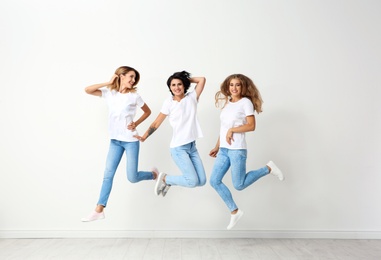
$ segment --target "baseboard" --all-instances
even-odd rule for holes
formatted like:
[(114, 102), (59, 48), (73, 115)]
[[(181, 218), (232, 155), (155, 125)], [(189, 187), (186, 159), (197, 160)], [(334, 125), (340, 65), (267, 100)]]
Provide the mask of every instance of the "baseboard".
[(256, 238), (279, 239), (283, 239), (287, 238), (292, 239), (381, 239), (381, 231), (259, 231), (253, 230), (241, 231), (243, 230), (229, 231), (212, 230), (192, 231), (188, 230), (182, 231), (165, 231), (161, 230), (155, 231), (141, 231), (119, 230), (91, 230), (93, 231), (78, 230), (0, 230), (0, 238)]

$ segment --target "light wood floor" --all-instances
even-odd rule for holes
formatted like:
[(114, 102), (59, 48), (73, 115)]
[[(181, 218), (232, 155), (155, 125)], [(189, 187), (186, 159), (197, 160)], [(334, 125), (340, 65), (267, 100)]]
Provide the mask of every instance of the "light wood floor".
[(186, 260), (191, 259), (199, 260), (208, 259), (225, 259), (229, 260), (242, 259), (268, 259), (272, 260), (283, 259), (292, 260), (296, 259), (307, 260), (311, 259), (376, 260), (381, 259), (381, 240), (343, 240), (321, 239), (161, 239), (157, 238), (151, 239), (130, 238), (122, 239), (111, 239), (0, 239), (0, 259), (82, 259), (131, 259), (135, 260), (146, 259)]

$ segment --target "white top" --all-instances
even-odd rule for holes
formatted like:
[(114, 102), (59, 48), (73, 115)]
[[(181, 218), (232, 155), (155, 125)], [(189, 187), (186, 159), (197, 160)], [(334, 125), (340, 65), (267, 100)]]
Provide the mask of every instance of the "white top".
[(226, 137), (227, 133), (230, 128), (239, 126), (243, 125), (247, 123), (246, 118), (248, 116), (254, 115), (254, 107), (252, 103), (248, 98), (245, 97), (236, 102), (232, 102), (228, 101), (228, 102), (222, 110), (220, 116), (221, 125), (220, 128), (220, 147), (231, 149), (247, 149), (245, 137), (245, 133), (234, 133), (233, 136), (234, 142), (233, 140), (230, 146), (227, 142)]
[(203, 137), (202, 131), (197, 118), (197, 100), (196, 91), (189, 92), (191, 93), (186, 94), (184, 98), (179, 102), (173, 99), (173, 97), (171, 96), (165, 100), (160, 112), (168, 116), (170, 124), (173, 128), (173, 132), (172, 139), (170, 145), (171, 148), (180, 146), (194, 141), (198, 138)]
[(123, 94), (117, 91), (113, 90), (112, 91), (108, 88), (101, 88), (102, 98), (106, 98), (105, 99), (109, 109), (109, 117), (108, 128), (109, 134), (111, 139), (115, 139), (121, 141), (129, 142), (138, 141), (138, 139), (133, 136), (138, 134), (136, 130), (132, 131), (127, 129), (128, 124), (134, 119), (136, 112), (137, 107), (141, 107), (144, 105), (144, 101), (138, 93), (125, 93)]

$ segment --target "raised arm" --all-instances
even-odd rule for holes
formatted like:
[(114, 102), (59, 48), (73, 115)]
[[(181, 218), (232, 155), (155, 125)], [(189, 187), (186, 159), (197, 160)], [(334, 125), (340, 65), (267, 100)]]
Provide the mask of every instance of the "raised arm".
[(101, 90), (98, 90), (101, 88), (105, 86), (111, 85), (118, 76), (115, 73), (110, 80), (109, 82), (101, 83), (92, 85), (85, 88), (85, 92), (88, 94), (97, 96), (101, 96), (102, 95)]
[(159, 114), (155, 120), (150, 126), (143, 136), (133, 136), (135, 137), (142, 142), (143, 142), (158, 129), (162, 122), (165, 120), (166, 116), (165, 114), (161, 113), (159, 113)]
[(197, 97), (197, 101), (199, 98), (199, 97), (201, 94), (203, 90), (205, 85), (206, 79), (205, 77), (194, 77), (190, 78), (190, 80), (191, 83), (196, 83), (195, 89)]

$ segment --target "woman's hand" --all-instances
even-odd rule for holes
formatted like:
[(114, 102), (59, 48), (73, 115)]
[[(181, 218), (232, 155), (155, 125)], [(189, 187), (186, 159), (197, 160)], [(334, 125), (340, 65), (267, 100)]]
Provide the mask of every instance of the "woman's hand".
[(141, 142), (143, 142), (147, 139), (146, 138), (136, 135), (132, 136), (136, 138)]
[(133, 121), (129, 123), (127, 127), (128, 130), (134, 131), (136, 128), (136, 126), (135, 121), (134, 123)]
[(110, 85), (114, 83), (115, 79), (119, 78), (119, 76), (115, 74), (114, 74), (111, 79), (110, 78), (109, 85)]
[(233, 134), (234, 134), (232, 130), (233, 129), (229, 129), (226, 136), (226, 140), (229, 145), (231, 145), (232, 141), (234, 142)]
[(214, 157), (216, 157), (219, 150), (219, 147), (216, 147), (214, 148), (210, 151), (209, 156), (216, 158)]

